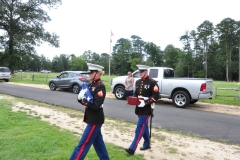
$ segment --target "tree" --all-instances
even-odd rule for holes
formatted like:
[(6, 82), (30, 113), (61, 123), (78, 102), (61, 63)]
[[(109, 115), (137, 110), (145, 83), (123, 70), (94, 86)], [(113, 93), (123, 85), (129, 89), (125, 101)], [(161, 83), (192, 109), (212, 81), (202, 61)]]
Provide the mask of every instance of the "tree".
[(147, 42), (149, 43), (146, 43), (144, 50), (146, 53), (147, 58), (148, 56), (147, 61), (150, 62), (148, 59), (151, 59), (152, 63), (150, 66), (162, 66), (163, 64), (163, 51), (161, 51), (160, 47), (155, 44), (151, 42)]
[(184, 51), (186, 52), (187, 56), (185, 56), (186, 60), (185, 66), (186, 65), (187, 67), (187, 75), (189, 78), (190, 74), (190, 69), (192, 69), (191, 65), (192, 63), (192, 56), (191, 41), (191, 34), (190, 36), (189, 31), (187, 31), (184, 33), (186, 34), (180, 37), (180, 42), (181, 40), (184, 44)]
[(187, 67), (189, 67), (185, 65), (186, 61), (186, 59), (187, 55), (182, 51), (180, 49), (176, 49), (178, 50), (178, 54), (179, 58), (176, 63), (176, 67), (174, 68), (175, 70), (175, 77), (186, 77), (187, 74), (188, 76), (188, 72)]
[(111, 73), (123, 75), (128, 71), (131, 66), (129, 63), (125, 63), (131, 58), (132, 51), (132, 48), (131, 41), (127, 39), (122, 38), (118, 40), (113, 48), (112, 60), (111, 67), (112, 71)]
[(204, 53), (205, 72), (205, 78), (207, 78), (208, 74), (207, 75), (208, 69), (208, 48), (211, 43), (212, 43), (213, 39), (214, 31), (214, 27), (212, 23), (209, 21), (208, 20), (204, 21), (200, 26), (199, 25), (197, 29), (199, 33), (198, 33), (199, 35), (199, 39), (202, 41)]
[(145, 43), (139, 36), (133, 35), (131, 36), (132, 42), (132, 46), (133, 52), (136, 52), (141, 59), (142, 62), (144, 56), (143, 53), (144, 48), (145, 44)]
[(47, 42), (55, 47), (59, 47), (59, 37), (54, 33), (49, 33), (43, 28), (43, 24), (48, 22), (51, 20), (46, 11), (41, 8), (46, 7), (50, 9), (54, 7), (58, 7), (61, 3), (61, 0), (30, 0), (26, 2), (25, 0), (0, 0), (0, 31), (5, 32), (0, 37), (0, 48), (6, 52), (6, 56), (4, 57), (8, 62), (9, 68), (13, 70), (18, 62), (17, 56), (16, 55), (20, 53), (23, 54), (29, 54), (36, 53), (35, 46), (38, 46), (44, 42)]
[[(191, 62), (192, 68), (192, 75), (193, 73), (192, 77), (195, 77), (195, 75), (198, 71), (199, 70), (203, 70), (202, 64), (203, 59), (203, 55), (202, 50), (200, 45), (200, 41), (198, 37), (198, 33), (194, 30), (193, 29), (190, 33), (190, 38), (192, 42), (193, 46), (192, 55), (192, 64)], [(205, 76), (201, 76), (199, 77), (203, 77)]]
[(70, 56), (69, 56), (65, 54), (60, 54), (60, 57), (59, 57), (62, 62), (63, 66), (63, 70), (66, 70), (64, 71), (69, 70), (69, 62)]
[(127, 61), (127, 63), (131, 65), (130, 69), (127, 71), (133, 71), (137, 70), (137, 66), (135, 65), (140, 64), (140, 59), (138, 58), (134, 58)]
[[(28, 70), (33, 71), (37, 71), (37, 72), (41, 70), (41, 57), (37, 56), (39, 55), (34, 54), (33, 55), (32, 54), (28, 63)], [(52, 62), (51, 64), (53, 64)]]
[(215, 42), (209, 45), (208, 50), (208, 60), (209, 58), (208, 65), (208, 77), (214, 77), (216, 79), (222, 79), (221, 76), (224, 70), (224, 57), (220, 50), (220, 47), (219, 42), (218, 44), (216, 40)]
[(109, 54), (106, 53), (102, 53), (100, 57), (100, 63), (99, 64), (104, 67), (104, 70), (106, 74), (109, 74)]
[(83, 60), (81, 56), (74, 58), (69, 62), (70, 70), (77, 71), (86, 71), (88, 67), (87, 66), (86, 62)]
[(230, 18), (226, 18), (223, 20), (218, 24), (217, 23), (216, 30), (218, 35), (219, 43), (221, 44), (223, 52), (225, 53), (226, 75), (226, 79), (227, 81), (231, 81), (232, 79), (231, 71), (232, 67), (231, 63), (232, 59), (232, 53), (233, 49), (238, 43), (238, 38), (237, 34), (238, 26), (236, 21)]
[(240, 83), (240, 21), (237, 21), (237, 30), (236, 34), (238, 41), (238, 45), (237, 43), (238, 47), (238, 54), (239, 52), (238, 56), (239, 60), (238, 58), (238, 77), (239, 75), (238, 80)]
[(101, 59), (99, 54), (98, 54), (94, 52), (92, 55), (92, 62), (98, 64), (100, 64), (100, 59)]
[(72, 54), (68, 57), (70, 57), (70, 60), (74, 58), (75, 58), (77, 57), (73, 54)]
[(165, 61), (164, 64), (164, 66), (169, 67), (176, 69), (177, 63), (178, 63), (178, 59), (180, 58), (178, 54), (178, 50), (172, 45), (169, 45), (165, 48), (163, 57)]
[(92, 58), (92, 56), (93, 54), (91, 50), (87, 50), (89, 51), (85, 51), (81, 57), (82, 59), (88, 63), (91, 63), (92, 61), (93, 56)]

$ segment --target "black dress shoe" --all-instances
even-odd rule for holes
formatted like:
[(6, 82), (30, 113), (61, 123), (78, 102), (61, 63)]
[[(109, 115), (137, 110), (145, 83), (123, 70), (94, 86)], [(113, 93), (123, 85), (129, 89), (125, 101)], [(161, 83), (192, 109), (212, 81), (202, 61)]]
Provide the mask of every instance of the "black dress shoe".
[(127, 148), (124, 149), (124, 150), (131, 155), (134, 155), (134, 151), (131, 150)]
[(141, 147), (140, 150), (146, 150), (152, 148), (149, 146), (147, 147)]

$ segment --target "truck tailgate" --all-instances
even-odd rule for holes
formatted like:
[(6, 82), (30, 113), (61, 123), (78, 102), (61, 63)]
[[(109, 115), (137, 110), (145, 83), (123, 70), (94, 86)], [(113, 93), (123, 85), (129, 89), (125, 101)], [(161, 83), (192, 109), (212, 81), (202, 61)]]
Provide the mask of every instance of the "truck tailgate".
[(213, 82), (210, 78), (209, 80), (206, 80), (206, 92), (208, 92), (212, 91)]

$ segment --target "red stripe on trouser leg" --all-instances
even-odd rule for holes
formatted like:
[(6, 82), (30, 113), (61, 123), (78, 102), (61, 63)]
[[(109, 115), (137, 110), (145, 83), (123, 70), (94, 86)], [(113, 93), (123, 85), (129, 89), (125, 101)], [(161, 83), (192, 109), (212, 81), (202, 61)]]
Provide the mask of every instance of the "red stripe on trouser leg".
[(86, 140), (80, 149), (78, 156), (77, 154), (76, 160), (78, 160), (82, 153), (85, 147), (85, 146), (88, 142), (90, 138), (91, 137), (94, 130), (96, 126), (97, 125), (93, 125), (93, 126)]
[(147, 125), (148, 120), (150, 116), (149, 115), (146, 119), (146, 120), (143, 124), (142, 126), (139, 134), (137, 140), (133, 149), (135, 151), (137, 146), (143, 135), (143, 131), (145, 127), (145, 125)]

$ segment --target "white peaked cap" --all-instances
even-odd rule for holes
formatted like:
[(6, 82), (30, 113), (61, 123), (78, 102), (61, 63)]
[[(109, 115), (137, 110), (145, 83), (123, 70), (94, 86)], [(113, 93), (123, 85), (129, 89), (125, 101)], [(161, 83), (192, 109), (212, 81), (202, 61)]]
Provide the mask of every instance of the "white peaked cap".
[(99, 65), (88, 63), (87, 64), (88, 66), (88, 70), (91, 71), (91, 70), (98, 71), (102, 71), (104, 67)]
[(136, 65), (138, 68), (138, 70), (147, 70), (149, 67), (150, 66), (142, 65)]

